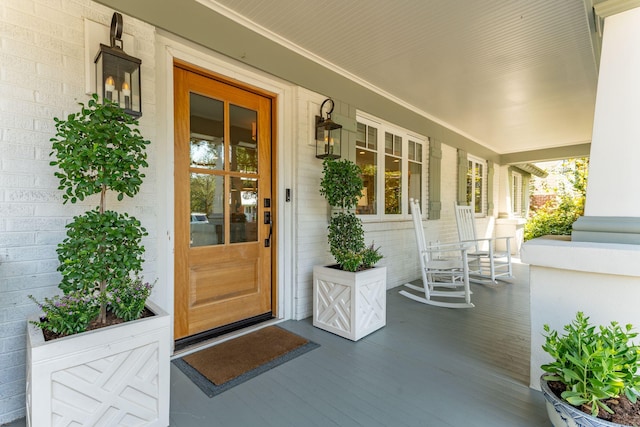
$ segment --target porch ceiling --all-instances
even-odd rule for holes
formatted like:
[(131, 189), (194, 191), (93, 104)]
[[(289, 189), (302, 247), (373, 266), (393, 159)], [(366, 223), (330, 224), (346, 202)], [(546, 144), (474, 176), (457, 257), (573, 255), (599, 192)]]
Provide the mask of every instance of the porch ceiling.
[[(278, 75), (299, 76), (312, 70), (299, 61), (293, 70), (282, 51), (295, 52), (340, 74), (376, 91), (482, 145), (500, 156), (503, 163), (520, 163), (550, 159), (549, 148), (557, 158), (588, 154), (593, 122), (600, 40), (595, 34), (591, 3), (603, 0), (563, 1), (531, 0), (444, 0), (412, 1), (369, 0), (365, 2), (337, 0), (280, 0), (276, 1), (242, 0), (97, 0), (105, 4), (240, 60), (247, 60), (254, 66)], [(230, 38), (219, 37), (231, 26), (220, 20), (222, 16), (245, 28), (246, 32)], [(249, 36), (250, 32), (262, 33), (283, 49), (275, 53), (272, 46)]]
[(417, 110), (501, 154), (588, 143), (591, 139), (597, 76), (597, 61), (592, 41), (591, 2), (573, 1), (552, 2), (541, 0), (455, 0), (404, 1), (373, 0), (358, 2), (339, 0), (280, 0), (273, 2), (254, 0), (200, 0), (206, 5), (242, 23), (279, 38), (280, 42), (410, 105)]

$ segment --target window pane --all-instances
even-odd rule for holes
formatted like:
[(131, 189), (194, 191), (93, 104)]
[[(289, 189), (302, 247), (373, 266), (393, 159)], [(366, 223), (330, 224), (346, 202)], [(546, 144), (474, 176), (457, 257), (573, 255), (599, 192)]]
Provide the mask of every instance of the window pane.
[(257, 241), (257, 202), (258, 198), (257, 189), (258, 179), (251, 179), (236, 177), (231, 177), (230, 207), (231, 211), (230, 220), (230, 243), (253, 242)]
[(376, 184), (377, 180), (377, 170), (376, 166), (377, 162), (377, 154), (374, 152), (362, 149), (358, 149), (356, 155), (356, 163), (360, 168), (362, 172), (362, 176), (364, 187), (362, 197), (359, 199), (356, 212), (361, 215), (373, 215), (377, 213), (376, 204), (376, 194), (377, 188)]
[(222, 170), (224, 166), (224, 144), (222, 138), (219, 138), (201, 134), (196, 134), (192, 132), (190, 138), (190, 167), (195, 168), (200, 168), (216, 170)]
[(473, 162), (470, 161), (468, 162), (467, 177), (466, 193), (467, 199), (467, 205), (473, 205), (473, 187), (474, 173)]
[(392, 156), (385, 156), (385, 214), (401, 214), (401, 164), (400, 159)]
[(357, 125), (356, 146), (364, 147), (368, 146), (367, 145), (366, 139), (367, 133), (366, 125), (362, 123), (357, 123)]
[(393, 154), (397, 156), (402, 156), (402, 137), (398, 136), (394, 136), (394, 141)]
[(190, 163), (191, 167), (218, 170), (223, 170), (224, 166), (224, 143), (223, 139), (224, 133), (223, 124), (224, 120), (223, 105), (222, 101), (217, 100), (191, 93), (190, 96)]
[(230, 123), (230, 170), (245, 173), (257, 173), (258, 169), (257, 148), (257, 113), (258, 112), (234, 105), (230, 105), (229, 109)]
[[(422, 205), (421, 193), (422, 195), (422, 164), (414, 162), (409, 162), (409, 166), (408, 171), (409, 174), (408, 179), (408, 198), (411, 199), (411, 198), (420, 200)], [(411, 213), (410, 205), (408, 212)]]
[(220, 176), (205, 174), (192, 173), (190, 181), (190, 202), (191, 212), (190, 233), (191, 247), (224, 244), (224, 178)]
[(476, 163), (475, 177), (475, 181), (474, 190), (475, 190), (474, 197), (475, 213), (482, 213), (482, 187), (483, 167), (481, 163)]
[(372, 150), (377, 151), (378, 147), (377, 140), (377, 128), (371, 127), (372, 126), (367, 126), (367, 148), (371, 149)]
[(388, 154), (393, 154), (393, 140), (394, 136), (390, 133), (389, 132), (385, 132), (385, 153)]

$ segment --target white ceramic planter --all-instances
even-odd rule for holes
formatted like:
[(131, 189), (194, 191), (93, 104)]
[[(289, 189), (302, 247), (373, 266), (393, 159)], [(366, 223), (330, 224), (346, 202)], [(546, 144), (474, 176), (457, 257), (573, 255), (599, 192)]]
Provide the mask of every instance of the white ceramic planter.
[(552, 392), (548, 386), (546, 381), (541, 377), (540, 382), (541, 389), (545, 398), (547, 411), (550, 421), (554, 427), (624, 427), (623, 425), (606, 421), (592, 416), (583, 412), (559, 398)]
[(27, 323), (27, 379), (26, 384), (27, 426), (39, 427), (60, 426), (158, 426), (165, 427), (169, 425), (170, 348), (170, 315), (148, 301), (147, 307), (154, 312), (154, 316), (58, 339), (45, 342), (42, 330), (31, 324)]
[(313, 325), (317, 327), (351, 340), (355, 341), (383, 327), (386, 323), (386, 267), (378, 267), (354, 273), (324, 266), (315, 266), (313, 272)]

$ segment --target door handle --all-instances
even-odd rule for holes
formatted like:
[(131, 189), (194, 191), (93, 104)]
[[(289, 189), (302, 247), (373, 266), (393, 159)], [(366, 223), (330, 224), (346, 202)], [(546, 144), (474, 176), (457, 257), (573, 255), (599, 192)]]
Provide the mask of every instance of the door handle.
[(268, 236), (264, 241), (264, 247), (270, 247), (272, 234), (272, 230), (273, 226), (271, 216), (271, 212), (264, 212), (264, 224), (268, 224), (269, 226), (269, 232)]

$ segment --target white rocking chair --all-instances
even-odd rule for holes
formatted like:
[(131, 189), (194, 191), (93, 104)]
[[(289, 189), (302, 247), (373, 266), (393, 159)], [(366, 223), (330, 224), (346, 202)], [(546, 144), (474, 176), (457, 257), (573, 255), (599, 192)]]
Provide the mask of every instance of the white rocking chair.
[[(462, 242), (469, 243), (472, 245), (468, 252), (471, 268), (470, 273), (472, 277), (490, 281), (496, 283), (498, 278), (509, 278), (513, 277), (510, 242), (512, 237), (477, 238), (474, 213), (471, 206), (464, 206), (455, 203), (455, 213), (459, 239)], [(495, 243), (500, 240), (505, 240), (505, 251), (495, 251)]]
[[(446, 308), (470, 308), (474, 307), (470, 300), (469, 274), (467, 253), (468, 245), (459, 243), (441, 244), (427, 246), (423, 228), (419, 201), (415, 199), (410, 199), (411, 208), (420, 262), (423, 287), (418, 286), (408, 283), (403, 285), (410, 289), (424, 294), (424, 296), (416, 294), (403, 290), (398, 293), (418, 302)], [(462, 298), (464, 302), (454, 301)]]

